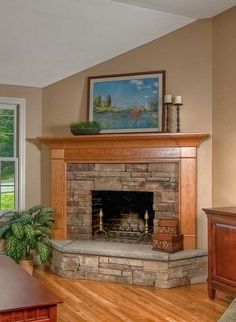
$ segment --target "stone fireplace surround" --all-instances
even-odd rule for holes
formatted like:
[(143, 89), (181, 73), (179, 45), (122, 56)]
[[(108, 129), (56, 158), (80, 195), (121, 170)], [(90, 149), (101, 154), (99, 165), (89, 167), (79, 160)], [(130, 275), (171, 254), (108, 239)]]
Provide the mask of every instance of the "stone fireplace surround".
[(117, 163), (113, 164), (107, 163), (85, 163), (81, 164), (67, 163), (67, 238), (74, 240), (87, 240), (92, 238), (92, 191), (97, 191), (101, 190), (110, 191), (134, 191), (153, 192), (154, 228), (155, 233), (157, 218), (175, 217), (178, 218), (178, 192), (179, 186), (178, 182), (179, 176), (179, 162), (160, 162), (158, 163)]
[[(47, 144), (51, 151), (51, 204), (56, 210), (56, 221), (53, 236), (56, 240), (52, 242), (53, 249), (52, 270), (62, 276), (92, 279), (148, 286), (165, 287), (170, 287), (205, 281), (207, 273), (207, 260), (206, 251), (196, 250), (196, 185), (197, 163), (197, 147), (210, 135), (202, 133), (143, 133), (139, 134), (110, 134), (61, 138), (53, 138), (47, 137), (39, 138), (40, 142)], [(79, 194), (75, 197), (74, 189), (86, 191), (88, 198), (85, 202), (91, 203), (90, 190), (97, 189), (111, 188), (106, 185), (108, 172), (112, 173), (111, 181), (122, 183), (123, 187), (118, 189), (129, 189), (129, 184), (133, 186), (132, 177), (137, 190), (142, 189), (150, 191), (165, 186), (166, 175), (161, 178), (160, 174), (167, 164), (179, 170), (168, 177), (168, 186), (172, 185), (172, 191), (163, 191), (163, 196), (160, 201), (160, 188), (155, 197), (155, 216), (160, 212), (164, 212), (168, 215), (174, 213), (179, 219), (181, 232), (184, 236), (184, 251), (171, 255), (153, 251), (150, 245), (131, 245), (124, 251), (122, 245), (118, 246), (113, 243), (102, 245), (90, 240), (81, 240), (91, 238), (91, 216), (81, 216), (90, 210), (80, 203), (76, 204)], [(93, 167), (95, 172), (83, 182), (83, 174), (78, 172), (80, 167)], [(75, 224), (75, 207), (77, 212), (77, 217), (81, 217), (80, 225)], [(76, 167), (70, 172), (71, 165)], [(84, 227), (80, 232), (81, 222)], [(126, 184), (128, 176), (130, 183)], [(138, 171), (139, 166), (143, 171)], [(143, 177), (138, 176), (143, 172)], [(131, 175), (136, 173), (137, 177)], [(67, 240), (72, 238), (77, 240)], [(132, 170), (128, 171), (129, 166)]]

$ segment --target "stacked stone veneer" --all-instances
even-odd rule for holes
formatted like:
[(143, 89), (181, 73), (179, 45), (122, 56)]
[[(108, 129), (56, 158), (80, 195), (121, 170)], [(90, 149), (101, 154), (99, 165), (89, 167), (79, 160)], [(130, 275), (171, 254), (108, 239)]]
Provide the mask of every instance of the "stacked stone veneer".
[(155, 230), (156, 218), (172, 216), (178, 217), (179, 166), (178, 162), (161, 162), (157, 163), (150, 163), (132, 164), (128, 163), (104, 164), (91, 163), (87, 164), (67, 164), (67, 238), (84, 240), (92, 238), (92, 191), (106, 190), (121, 191), (142, 191), (153, 192), (153, 198), (154, 202), (153, 207), (155, 213), (154, 220), (154, 232)]
[[(186, 251), (174, 254), (166, 254), (149, 250), (144, 250), (143, 254), (139, 254), (139, 258), (135, 258), (134, 251), (130, 250), (125, 256), (120, 255), (114, 256), (109, 255), (104, 251), (99, 251), (108, 248), (107, 246), (100, 247), (96, 254), (86, 253), (82, 245), (72, 245), (73, 253), (69, 247), (59, 249), (56, 241), (54, 241), (53, 250), (53, 256), (51, 264), (51, 270), (62, 277), (86, 279), (101, 281), (106, 281), (125, 284), (129, 284), (164, 288), (168, 288), (196, 283), (205, 282), (207, 278), (207, 251), (203, 250), (198, 250)], [(69, 245), (72, 241), (63, 241)]]

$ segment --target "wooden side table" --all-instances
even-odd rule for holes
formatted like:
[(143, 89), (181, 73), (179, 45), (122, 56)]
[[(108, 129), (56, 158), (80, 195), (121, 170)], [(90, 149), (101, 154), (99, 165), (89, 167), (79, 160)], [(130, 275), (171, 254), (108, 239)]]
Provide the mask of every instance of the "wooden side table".
[(22, 322), (27, 321), (36, 322), (40, 321), (47, 322), (57, 322), (57, 304), (61, 302), (59, 298), (41, 284), (21, 268), (10, 258), (4, 255), (0, 255), (0, 283), (1, 287), (0, 300), (0, 322)]
[(203, 209), (207, 215), (208, 219), (208, 294), (211, 299), (214, 298), (217, 289), (228, 293), (235, 296), (236, 294), (236, 207), (223, 207), (221, 208), (215, 208)]

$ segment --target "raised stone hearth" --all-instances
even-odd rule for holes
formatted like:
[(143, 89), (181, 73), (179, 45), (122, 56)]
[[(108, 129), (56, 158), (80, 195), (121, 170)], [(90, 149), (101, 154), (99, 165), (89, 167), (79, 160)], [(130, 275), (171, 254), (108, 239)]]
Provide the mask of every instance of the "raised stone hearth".
[(53, 256), (51, 264), (51, 269), (57, 274), (63, 277), (87, 279), (127, 284), (165, 288), (169, 288), (203, 282), (205, 282), (207, 277), (207, 250), (186, 250), (173, 254), (169, 254), (152, 250), (150, 245), (144, 245), (128, 244), (106, 242), (78, 241), (64, 240), (66, 241), (52, 241), (53, 251)]

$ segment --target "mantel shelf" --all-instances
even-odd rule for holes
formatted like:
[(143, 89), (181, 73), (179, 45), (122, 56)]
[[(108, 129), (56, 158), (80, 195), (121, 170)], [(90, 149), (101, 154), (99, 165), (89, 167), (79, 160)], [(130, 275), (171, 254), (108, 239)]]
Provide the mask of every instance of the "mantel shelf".
[(165, 147), (197, 147), (205, 140), (209, 138), (209, 134), (205, 133), (127, 133), (119, 133), (115, 134), (109, 134), (87, 135), (83, 135), (63, 137), (40, 137), (36, 138), (41, 142), (53, 149), (59, 148), (59, 149), (63, 148), (78, 147), (86, 145), (90, 147), (94, 145), (99, 146), (111, 147), (112, 149), (117, 143), (121, 147)]

